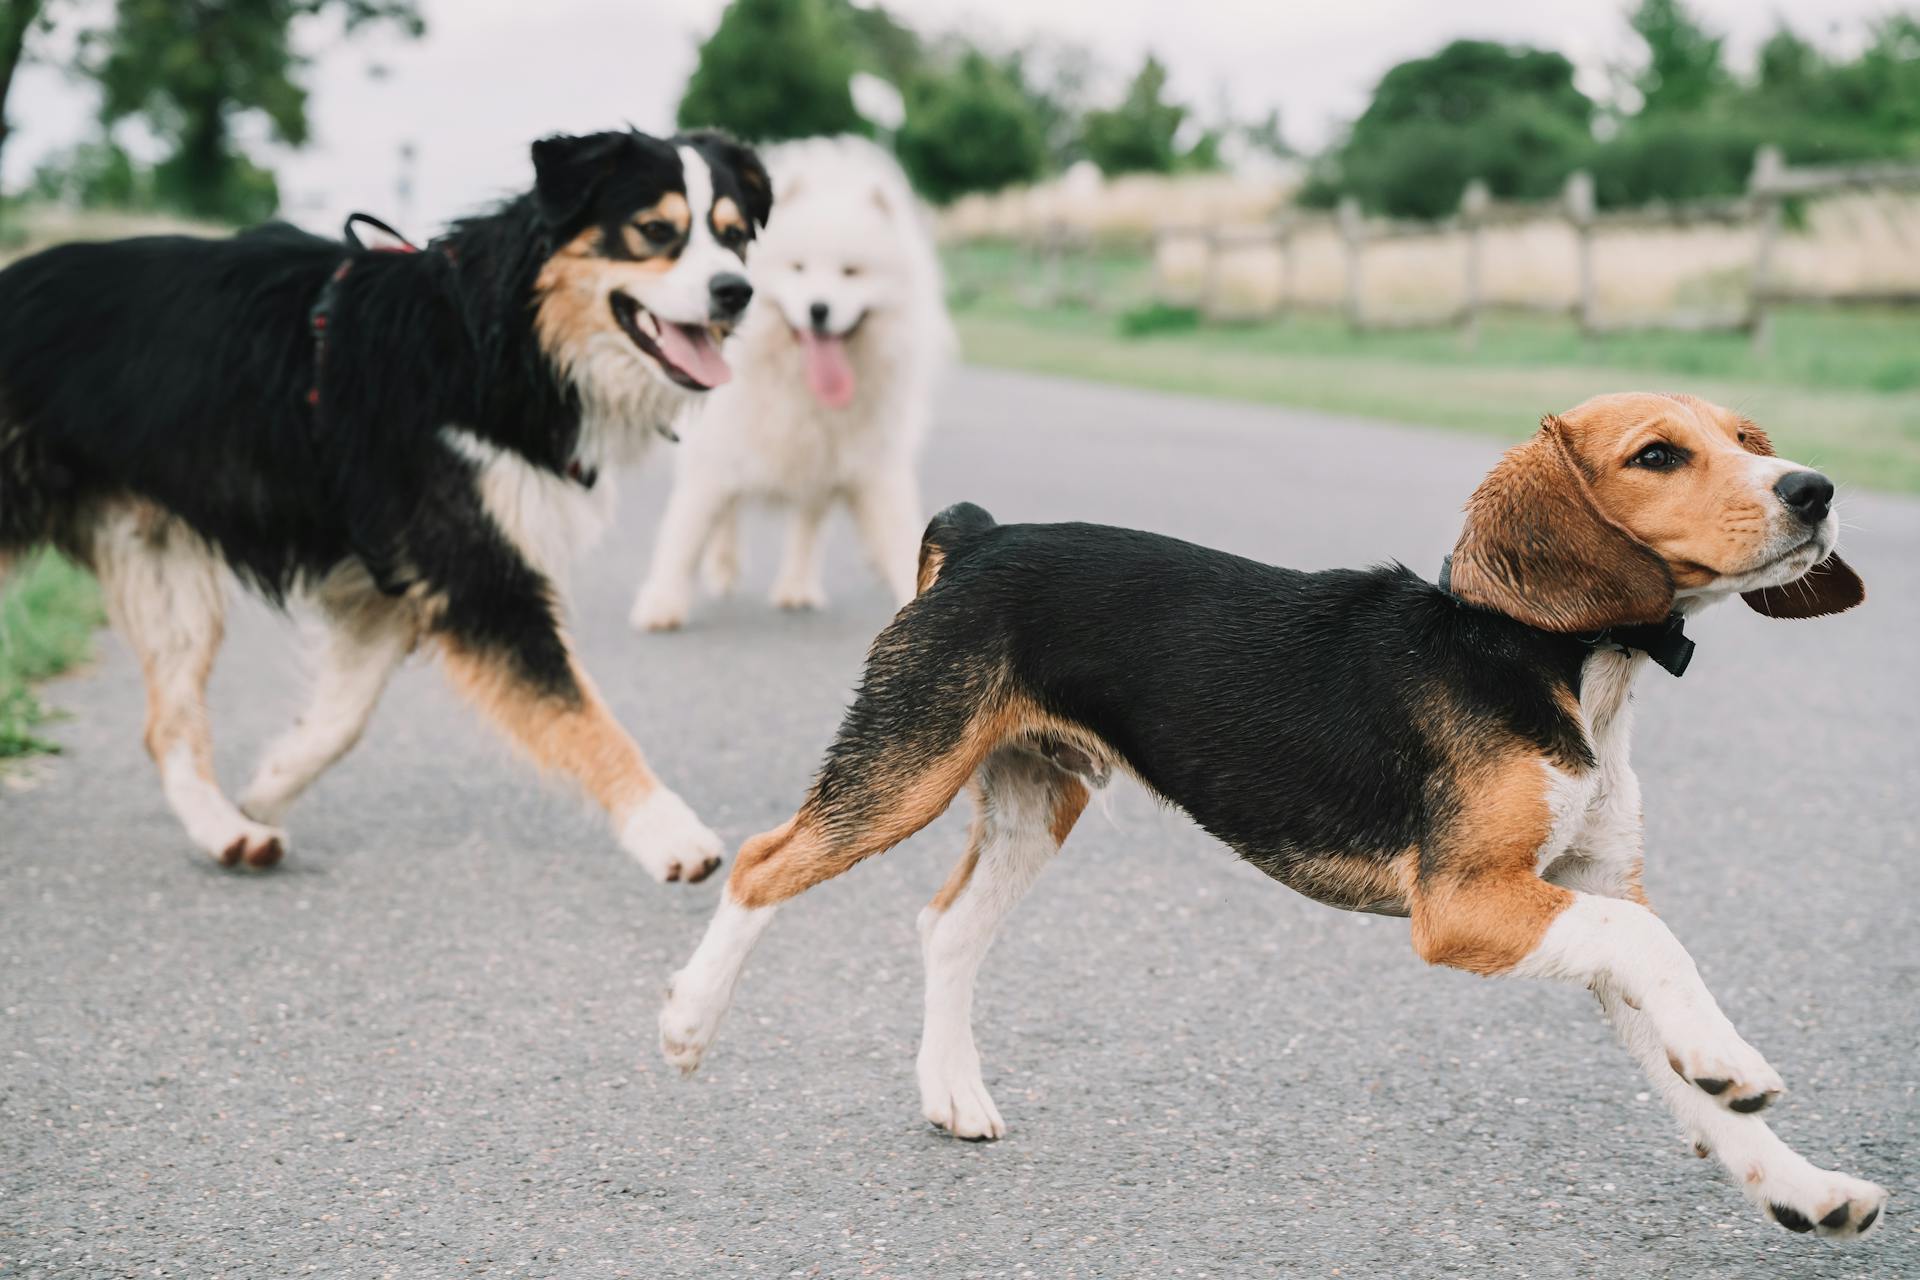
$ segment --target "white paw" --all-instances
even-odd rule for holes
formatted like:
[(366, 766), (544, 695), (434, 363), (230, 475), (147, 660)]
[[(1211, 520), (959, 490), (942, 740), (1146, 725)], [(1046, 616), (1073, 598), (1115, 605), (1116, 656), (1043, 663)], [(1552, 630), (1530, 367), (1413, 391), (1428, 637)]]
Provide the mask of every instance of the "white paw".
[(661, 785), (627, 816), (619, 836), (620, 845), (658, 881), (702, 881), (720, 865), (724, 849), (718, 836), (705, 826), (679, 796)]
[(658, 1019), (661, 1054), (666, 1062), (685, 1075), (691, 1075), (698, 1067), (717, 1030), (726, 1008), (725, 997), (716, 999), (683, 971), (670, 978), (666, 1000)]
[(260, 871), (274, 866), (283, 859), (287, 842), (286, 833), (282, 829), (243, 819), (238, 826), (215, 836), (206, 843), (207, 850), (224, 868), (242, 866)]
[(682, 588), (672, 588), (650, 579), (642, 588), (629, 615), (629, 625), (636, 631), (665, 631), (679, 629), (686, 621), (691, 605), (690, 592)]
[(770, 601), (777, 608), (790, 611), (817, 610), (825, 607), (827, 600), (823, 587), (817, 583), (800, 583), (783, 581), (776, 584), (770, 595)]
[(982, 1080), (976, 1052), (969, 1050), (930, 1050), (923, 1047), (916, 1066), (924, 1116), (929, 1122), (961, 1139), (976, 1141), (997, 1140), (1006, 1134), (1005, 1124)]
[(1888, 1193), (1876, 1184), (1833, 1171), (1820, 1169), (1797, 1157), (1792, 1161), (1778, 1162), (1772, 1167), (1760, 1160), (1734, 1172), (1743, 1178), (1745, 1194), (1769, 1220), (1795, 1233), (1814, 1232), (1822, 1236), (1855, 1240), (1876, 1226), (1883, 1216)]
[(1681, 1046), (1668, 1039), (1668, 1063), (1677, 1074), (1729, 1110), (1740, 1113), (1757, 1113), (1773, 1103), (1784, 1091), (1784, 1083), (1759, 1052), (1741, 1038), (1724, 1017), (1696, 1019), (1697, 1033), (1689, 1035)]

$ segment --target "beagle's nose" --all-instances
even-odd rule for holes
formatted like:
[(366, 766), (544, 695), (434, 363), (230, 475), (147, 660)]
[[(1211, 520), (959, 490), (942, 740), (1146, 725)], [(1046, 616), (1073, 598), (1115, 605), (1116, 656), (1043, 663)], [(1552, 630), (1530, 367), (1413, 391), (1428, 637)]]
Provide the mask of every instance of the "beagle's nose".
[(747, 306), (753, 294), (753, 287), (746, 278), (738, 274), (728, 273), (713, 277), (710, 282), (710, 295), (713, 313), (718, 317), (727, 318), (739, 315)]
[(1826, 518), (1830, 510), (1834, 487), (1830, 480), (1821, 473), (1811, 470), (1797, 470), (1782, 476), (1773, 487), (1777, 496), (1800, 519), (1808, 524), (1818, 524)]
[(829, 317), (830, 311), (829, 304), (822, 302), (815, 302), (811, 304), (809, 313), (813, 327), (817, 330), (824, 329)]

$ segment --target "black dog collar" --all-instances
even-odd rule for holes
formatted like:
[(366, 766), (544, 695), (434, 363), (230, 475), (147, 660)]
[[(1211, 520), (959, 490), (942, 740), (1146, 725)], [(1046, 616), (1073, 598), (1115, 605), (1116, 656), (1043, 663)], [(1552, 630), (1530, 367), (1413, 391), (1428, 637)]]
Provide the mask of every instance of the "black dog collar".
[[(1575, 637), (1591, 649), (1612, 649), (1644, 653), (1657, 665), (1676, 678), (1684, 674), (1690, 662), (1696, 646), (1684, 633), (1684, 618), (1675, 612), (1659, 623), (1611, 627), (1592, 634)], [(1439, 588), (1451, 596), (1451, 556), (1444, 557), (1438, 581)]]

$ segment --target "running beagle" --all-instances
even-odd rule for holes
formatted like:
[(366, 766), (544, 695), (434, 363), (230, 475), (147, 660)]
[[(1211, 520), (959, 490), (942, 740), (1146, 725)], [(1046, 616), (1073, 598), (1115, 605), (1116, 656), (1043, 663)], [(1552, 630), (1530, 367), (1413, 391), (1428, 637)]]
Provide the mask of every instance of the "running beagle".
[(1862, 582), (1837, 555), (1833, 486), (1822, 474), (1776, 457), (1763, 431), (1736, 413), (1684, 395), (1603, 396), (1543, 422), (1535, 437), (1508, 452), (1473, 495), (1442, 587), (1397, 566), (1311, 573), (1276, 568), (1148, 533), (1080, 524), (998, 526), (981, 508), (961, 503), (932, 520), (921, 547), (918, 595), (874, 641), (860, 690), (799, 813), (742, 847), (717, 913), (691, 962), (674, 977), (659, 1025), (667, 1061), (692, 1072), (716, 1031), (745, 958), (778, 904), (918, 832), (969, 783), (977, 805), (969, 848), (918, 922), (928, 977), (918, 1079), (927, 1119), (963, 1138), (999, 1138), (1005, 1127), (983, 1084), (969, 1017), (975, 974), (1000, 922), (1070, 832), (1090, 793), (1122, 767), (1273, 878), (1334, 907), (1410, 917), (1412, 947), (1423, 959), (1480, 974), (1551, 978), (1588, 986), (1701, 1155), (1714, 1154), (1761, 1212), (1790, 1231), (1856, 1237), (1876, 1224), (1887, 1194), (1873, 1183), (1817, 1168), (1785, 1145), (1757, 1114), (1782, 1092), (1781, 1078), (1732, 1026), (1643, 892), (1640, 788), (1628, 761), (1631, 681), (1652, 659), (1677, 674), (1691, 651), (1680, 619), (1736, 593), (1768, 617), (1819, 617), (1862, 602)]

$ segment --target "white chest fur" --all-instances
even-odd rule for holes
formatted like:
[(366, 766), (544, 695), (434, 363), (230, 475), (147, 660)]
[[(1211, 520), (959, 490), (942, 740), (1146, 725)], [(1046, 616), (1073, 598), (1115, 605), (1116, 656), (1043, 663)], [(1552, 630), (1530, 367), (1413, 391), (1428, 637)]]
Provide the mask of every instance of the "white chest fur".
[(597, 541), (610, 522), (615, 498), (613, 477), (603, 472), (592, 489), (533, 465), (518, 455), (501, 449), (460, 428), (443, 428), (441, 438), (454, 450), (479, 466), (479, 487), (482, 504), (502, 532), (531, 564), (551, 581), (562, 582), (571, 559)]
[(1538, 870), (1559, 884), (1605, 892), (1617, 888), (1621, 877), (1637, 869), (1642, 851), (1640, 790), (1629, 757), (1632, 717), (1631, 682), (1647, 661), (1645, 655), (1606, 650), (1593, 652), (1586, 660), (1582, 673), (1580, 708), (1595, 767), (1575, 773), (1549, 765), (1548, 801), (1553, 821), (1551, 833), (1538, 854)]

